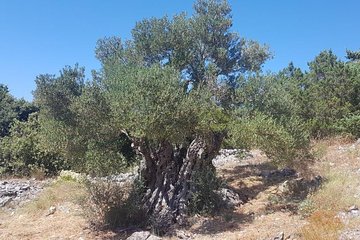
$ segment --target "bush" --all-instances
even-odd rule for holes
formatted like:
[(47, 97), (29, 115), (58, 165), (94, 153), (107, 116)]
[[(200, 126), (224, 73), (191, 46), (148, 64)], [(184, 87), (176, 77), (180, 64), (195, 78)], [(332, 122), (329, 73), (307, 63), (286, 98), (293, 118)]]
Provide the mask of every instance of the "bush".
[(233, 122), (229, 129), (227, 144), (237, 148), (243, 148), (247, 149), (255, 147), (261, 149), (277, 166), (290, 166), (295, 165), (299, 162), (310, 157), (310, 147), (309, 134), (307, 130), (307, 126), (298, 119), (297, 118), (293, 118), (285, 120), (276, 120), (270, 117), (260, 113), (256, 113), (255, 115), (243, 117)]
[(28, 176), (41, 169), (46, 175), (53, 175), (62, 169), (66, 169), (68, 167), (66, 162), (57, 153), (43, 149), (39, 135), (39, 124), (37, 120), (37, 114), (32, 114), (27, 122), (15, 121), (10, 130), (10, 135), (5, 137), (0, 140), (0, 166), (5, 173)]
[(311, 200), (312, 199), (307, 198), (299, 204), (299, 209), (298, 209), (300, 214), (305, 217), (309, 217), (316, 209), (315, 203)]
[(102, 149), (98, 148), (95, 144), (89, 144), (88, 149), (85, 154), (85, 159), (86, 159), (83, 170), (93, 176), (105, 176), (110, 175), (122, 173), (127, 166), (126, 158), (122, 154), (117, 151), (113, 151), (110, 149)]
[(144, 217), (145, 211), (141, 206), (142, 186), (139, 182), (132, 183), (121, 183), (121, 184), (110, 181), (99, 180), (95, 182), (87, 182), (87, 187), (89, 195), (89, 199), (85, 205), (85, 210), (90, 221), (96, 228), (109, 228), (133, 226), (143, 226), (146, 222)]
[(357, 138), (360, 138), (360, 115), (356, 114), (352, 114), (345, 117), (340, 120), (335, 124), (335, 128), (338, 132), (343, 133), (348, 133)]
[(220, 196), (215, 192), (223, 185), (220, 179), (216, 177), (216, 173), (210, 169), (203, 169), (196, 173), (193, 178), (195, 191), (193, 191), (189, 204), (189, 210), (190, 214), (213, 214), (217, 212), (225, 206), (225, 205)]

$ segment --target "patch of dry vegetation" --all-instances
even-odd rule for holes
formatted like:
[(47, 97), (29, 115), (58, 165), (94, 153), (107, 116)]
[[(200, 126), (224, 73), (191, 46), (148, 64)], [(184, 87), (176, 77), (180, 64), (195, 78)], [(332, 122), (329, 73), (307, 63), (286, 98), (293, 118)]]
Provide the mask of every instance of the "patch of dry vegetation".
[(85, 199), (86, 195), (86, 191), (84, 185), (75, 181), (71, 181), (59, 180), (54, 182), (48, 187), (33, 201), (24, 206), (21, 210), (23, 213), (32, 214), (43, 214), (43, 210), (44, 211), (48, 210), (51, 206), (55, 206), (62, 203), (66, 202), (70, 202), (75, 204), (80, 203)]
[[(72, 181), (59, 180), (54, 182), (44, 189), (36, 199), (16, 209), (12, 212), (3, 210), (0, 214), (0, 239), (27, 239), (31, 240), (44, 239), (79, 239), (80, 237), (88, 239), (95, 239), (92, 232), (87, 228), (88, 224), (83, 215), (80, 205), (86, 194), (84, 186), (82, 184)], [(49, 215), (48, 211), (51, 206), (55, 206), (56, 210), (53, 214)]]
[(356, 226), (356, 222), (360, 221), (355, 218), (350, 220), (346, 225), (342, 223), (338, 216), (341, 211), (346, 212), (350, 206), (360, 206), (360, 197), (358, 193), (360, 186), (359, 170), (360, 168), (360, 146), (355, 143), (351, 143), (348, 138), (336, 138), (317, 142), (314, 146), (314, 151), (317, 157), (317, 161), (313, 167), (315, 171), (324, 176), (325, 181), (321, 189), (310, 196), (303, 203), (302, 214), (311, 216), (308, 219), (309, 224), (301, 229), (301, 233), (304, 239), (309, 240), (334, 239), (338, 239), (340, 232), (346, 229), (352, 228)]
[(343, 229), (344, 225), (341, 221), (337, 216), (337, 212), (335, 211), (318, 210), (311, 215), (308, 219), (309, 223), (301, 229), (301, 233), (304, 240), (336, 240), (339, 238), (340, 230)]

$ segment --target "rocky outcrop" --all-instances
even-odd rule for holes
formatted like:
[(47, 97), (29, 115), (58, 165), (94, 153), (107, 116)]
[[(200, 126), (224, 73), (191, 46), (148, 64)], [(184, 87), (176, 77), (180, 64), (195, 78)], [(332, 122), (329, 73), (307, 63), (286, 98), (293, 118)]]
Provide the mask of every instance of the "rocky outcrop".
[(0, 207), (12, 207), (24, 202), (25, 201), (30, 200), (36, 197), (38, 193), (40, 193), (47, 181), (26, 180), (14, 179), (8, 180), (0, 181)]
[(240, 149), (222, 149), (218, 152), (220, 153), (212, 160), (212, 162), (215, 167), (219, 167), (229, 163), (238, 163), (245, 159), (250, 158), (253, 156), (248, 152), (244, 150)]
[(279, 189), (282, 195), (289, 197), (294, 198), (304, 199), (309, 193), (313, 192), (318, 189), (321, 185), (323, 180), (321, 176), (317, 176), (312, 179), (308, 180), (303, 178), (298, 178), (287, 180), (281, 185), (280, 185)]

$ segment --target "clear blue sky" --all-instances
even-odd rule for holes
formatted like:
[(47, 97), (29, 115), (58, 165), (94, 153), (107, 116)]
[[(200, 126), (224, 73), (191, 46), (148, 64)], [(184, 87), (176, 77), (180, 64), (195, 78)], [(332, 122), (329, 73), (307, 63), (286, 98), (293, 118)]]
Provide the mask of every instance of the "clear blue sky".
[[(191, 15), (193, 0), (101, 0), (0, 0), (0, 83), (6, 84), (15, 97), (23, 97), (28, 100), (32, 99), (32, 91), (35, 87), (34, 80), (37, 75), (43, 73), (57, 74), (63, 66), (78, 63), (86, 68), (88, 73), (93, 69), (99, 69), (99, 64), (94, 55), (94, 48), (97, 40), (102, 37), (115, 35), (130, 39), (130, 32), (136, 21), (153, 16), (171, 15), (184, 11)], [(343, 58), (346, 49), (360, 50), (360, 30), (359, 26), (360, 0), (229, 0), (233, 10), (234, 25), (233, 30), (239, 32), (241, 36), (253, 39), (269, 45), (275, 57), (266, 64), (264, 70), (278, 71), (286, 66), (291, 61), (303, 69), (307, 69), (307, 62), (311, 61), (321, 50), (332, 49), (339, 57)]]

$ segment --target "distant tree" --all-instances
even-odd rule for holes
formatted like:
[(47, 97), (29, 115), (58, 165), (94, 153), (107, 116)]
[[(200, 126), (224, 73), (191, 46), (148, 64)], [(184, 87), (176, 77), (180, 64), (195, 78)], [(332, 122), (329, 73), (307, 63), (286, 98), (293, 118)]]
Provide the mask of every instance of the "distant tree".
[(338, 59), (338, 57), (330, 50), (328, 51), (323, 51), (312, 61), (309, 64), (310, 71), (304, 76), (304, 84), (305, 88), (302, 92), (303, 96), (301, 104), (302, 114), (304, 120), (308, 121), (311, 127), (312, 135), (316, 137), (322, 137), (334, 133), (334, 123), (348, 114), (358, 109), (358, 105), (359, 103), (357, 93), (360, 85), (355, 71), (347, 64)]
[(353, 51), (347, 50), (346, 53), (347, 54), (346, 58), (353, 62), (355, 62), (360, 61), (360, 51)]
[(0, 139), (0, 172), (3, 173), (25, 176), (29, 176), (33, 170), (40, 170), (49, 175), (55, 175), (59, 170), (66, 169), (68, 166), (65, 160), (56, 152), (44, 148), (44, 145), (39, 134), (40, 127), (38, 119), (38, 113), (34, 113), (29, 116), (27, 121), (14, 120), (11, 126), (9, 135)]
[(55, 75), (44, 74), (37, 76), (35, 81), (36, 85), (36, 89), (33, 94), (34, 94), (34, 99), (36, 104), (40, 107), (42, 112), (46, 112), (48, 116), (57, 120), (64, 122), (68, 124), (73, 120), (69, 108), (73, 99), (81, 95), (84, 84), (85, 77), (84, 73), (85, 69), (80, 67), (76, 64), (74, 68), (67, 66), (60, 71), (60, 77), (55, 77)]
[(0, 84), (0, 137), (8, 136), (11, 124), (16, 120), (23, 121), (27, 121), (30, 114), (39, 110), (34, 104), (28, 102), (23, 99), (17, 99), (12, 96), (9, 92), (8, 88), (4, 85)]

